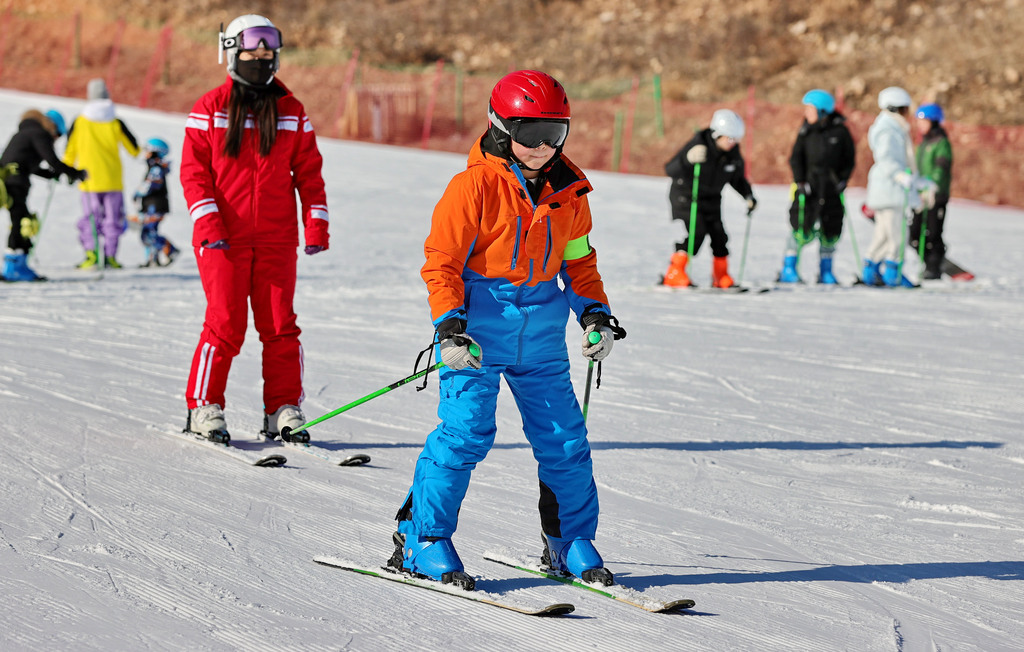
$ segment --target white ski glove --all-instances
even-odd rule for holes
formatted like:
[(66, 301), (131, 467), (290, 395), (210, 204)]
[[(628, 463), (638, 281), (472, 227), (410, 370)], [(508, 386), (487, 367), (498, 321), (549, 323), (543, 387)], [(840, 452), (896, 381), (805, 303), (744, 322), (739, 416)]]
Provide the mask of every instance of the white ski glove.
[[(583, 356), (596, 362), (600, 362), (610, 354), (613, 344), (614, 338), (614, 334), (611, 329), (606, 326), (600, 328), (595, 324), (590, 324), (585, 330), (583, 336)], [(592, 342), (591, 334), (597, 334), (598, 337), (596, 342)]]
[(922, 203), (925, 209), (929, 209), (933, 208), (935, 204), (938, 187), (936, 183), (930, 179), (924, 178), (919, 178), (916, 183), (916, 188), (920, 195)]
[(893, 180), (896, 184), (905, 189), (910, 189), (914, 184), (915, 179), (914, 175), (906, 171), (900, 171), (893, 175)]
[(707, 147), (704, 145), (696, 145), (687, 151), (686, 157), (688, 162), (695, 165), (706, 162), (707, 158)]
[(614, 317), (603, 312), (584, 312), (581, 322), (584, 328), (582, 353), (584, 357), (595, 362), (600, 362), (610, 354), (614, 339), (623, 339), (626, 335), (625, 329), (618, 325), (618, 320)]
[[(465, 332), (466, 324), (465, 320), (453, 317), (442, 322), (436, 327), (441, 359), (451, 370), (460, 370), (470, 367), (474, 369), (481, 369), (482, 350), (475, 340)], [(473, 354), (472, 350), (476, 350), (476, 355)]]

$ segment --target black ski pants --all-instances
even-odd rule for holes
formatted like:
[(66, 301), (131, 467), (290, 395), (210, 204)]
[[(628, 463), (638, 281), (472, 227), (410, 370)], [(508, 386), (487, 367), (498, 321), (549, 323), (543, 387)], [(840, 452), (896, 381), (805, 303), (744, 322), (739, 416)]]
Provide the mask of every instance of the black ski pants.
[(27, 205), (27, 201), (30, 187), (24, 184), (8, 182), (6, 186), (11, 203), (9, 210), (11, 222), (11, 228), (8, 240), (8, 248), (13, 251), (20, 251), (27, 254), (30, 250), (32, 245), (31, 240), (21, 235), (21, 219), (31, 215)]
[(924, 257), (926, 265), (931, 265), (937, 270), (945, 256), (946, 249), (943, 239), (943, 231), (947, 202), (938, 203), (931, 209), (914, 212), (909, 230), (908, 244), (916, 251), (920, 251), (919, 247), (921, 232), (923, 223), (925, 230), (925, 248)]

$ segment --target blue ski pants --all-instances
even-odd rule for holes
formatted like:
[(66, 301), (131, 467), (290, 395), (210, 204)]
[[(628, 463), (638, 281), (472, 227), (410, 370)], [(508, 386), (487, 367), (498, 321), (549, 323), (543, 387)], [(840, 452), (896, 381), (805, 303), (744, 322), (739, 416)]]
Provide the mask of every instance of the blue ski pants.
[(538, 465), (541, 523), (544, 534), (563, 539), (595, 539), (599, 509), (586, 426), (571, 382), (569, 360), (563, 359), (540, 364), (516, 365), (484, 365), (481, 370), (466, 369), (458, 371), (442, 368), (439, 382), (441, 395), (438, 412), (441, 423), (428, 437), (416, 466), (413, 484), (405, 504), (399, 513), (399, 531), (426, 536), (451, 537), (457, 526), (458, 513), (476, 465), (484, 459), (494, 443), (496, 431), (496, 406), (502, 375), (512, 392), (522, 417), (524, 431)]

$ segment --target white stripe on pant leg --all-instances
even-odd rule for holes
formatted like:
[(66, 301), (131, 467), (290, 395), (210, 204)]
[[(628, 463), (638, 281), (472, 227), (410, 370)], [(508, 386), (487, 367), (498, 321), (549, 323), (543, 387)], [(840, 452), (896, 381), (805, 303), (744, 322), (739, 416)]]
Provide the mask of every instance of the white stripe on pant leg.
[(204, 346), (209, 347), (209, 352), (207, 355), (207, 359), (205, 363), (205, 374), (203, 378), (202, 393), (202, 397), (204, 404), (208, 404), (208, 389), (210, 378), (212, 371), (212, 362), (216, 349), (217, 348), (208, 343)]
[(305, 397), (304, 386), (304, 349), (300, 343), (299, 348), (300, 381), (300, 394), (298, 400), (300, 406), (303, 401)]
[(203, 344), (199, 357), (199, 361), (193, 381), (193, 393), (192, 398), (197, 401), (197, 405), (205, 405), (206, 389), (208, 387), (209, 369), (209, 351), (211, 346), (208, 342)]

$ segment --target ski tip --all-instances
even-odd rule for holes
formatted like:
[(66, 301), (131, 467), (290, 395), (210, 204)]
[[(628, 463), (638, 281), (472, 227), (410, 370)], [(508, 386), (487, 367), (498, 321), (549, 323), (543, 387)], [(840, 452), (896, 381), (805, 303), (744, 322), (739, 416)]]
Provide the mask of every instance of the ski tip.
[(570, 614), (575, 611), (575, 606), (569, 603), (559, 603), (546, 606), (546, 607), (537, 610), (531, 615), (544, 616), (561, 616)]
[(273, 454), (262, 458), (254, 462), (254, 466), (265, 467), (277, 467), (284, 466), (287, 462), (286, 457), (278, 454)]
[(696, 602), (691, 599), (679, 599), (667, 603), (661, 608), (657, 609), (656, 613), (672, 613), (689, 609), (691, 609), (696, 606)]
[(340, 466), (359, 466), (367, 464), (371, 461), (370, 456), (363, 454), (353, 454), (341, 460), (338, 464)]

